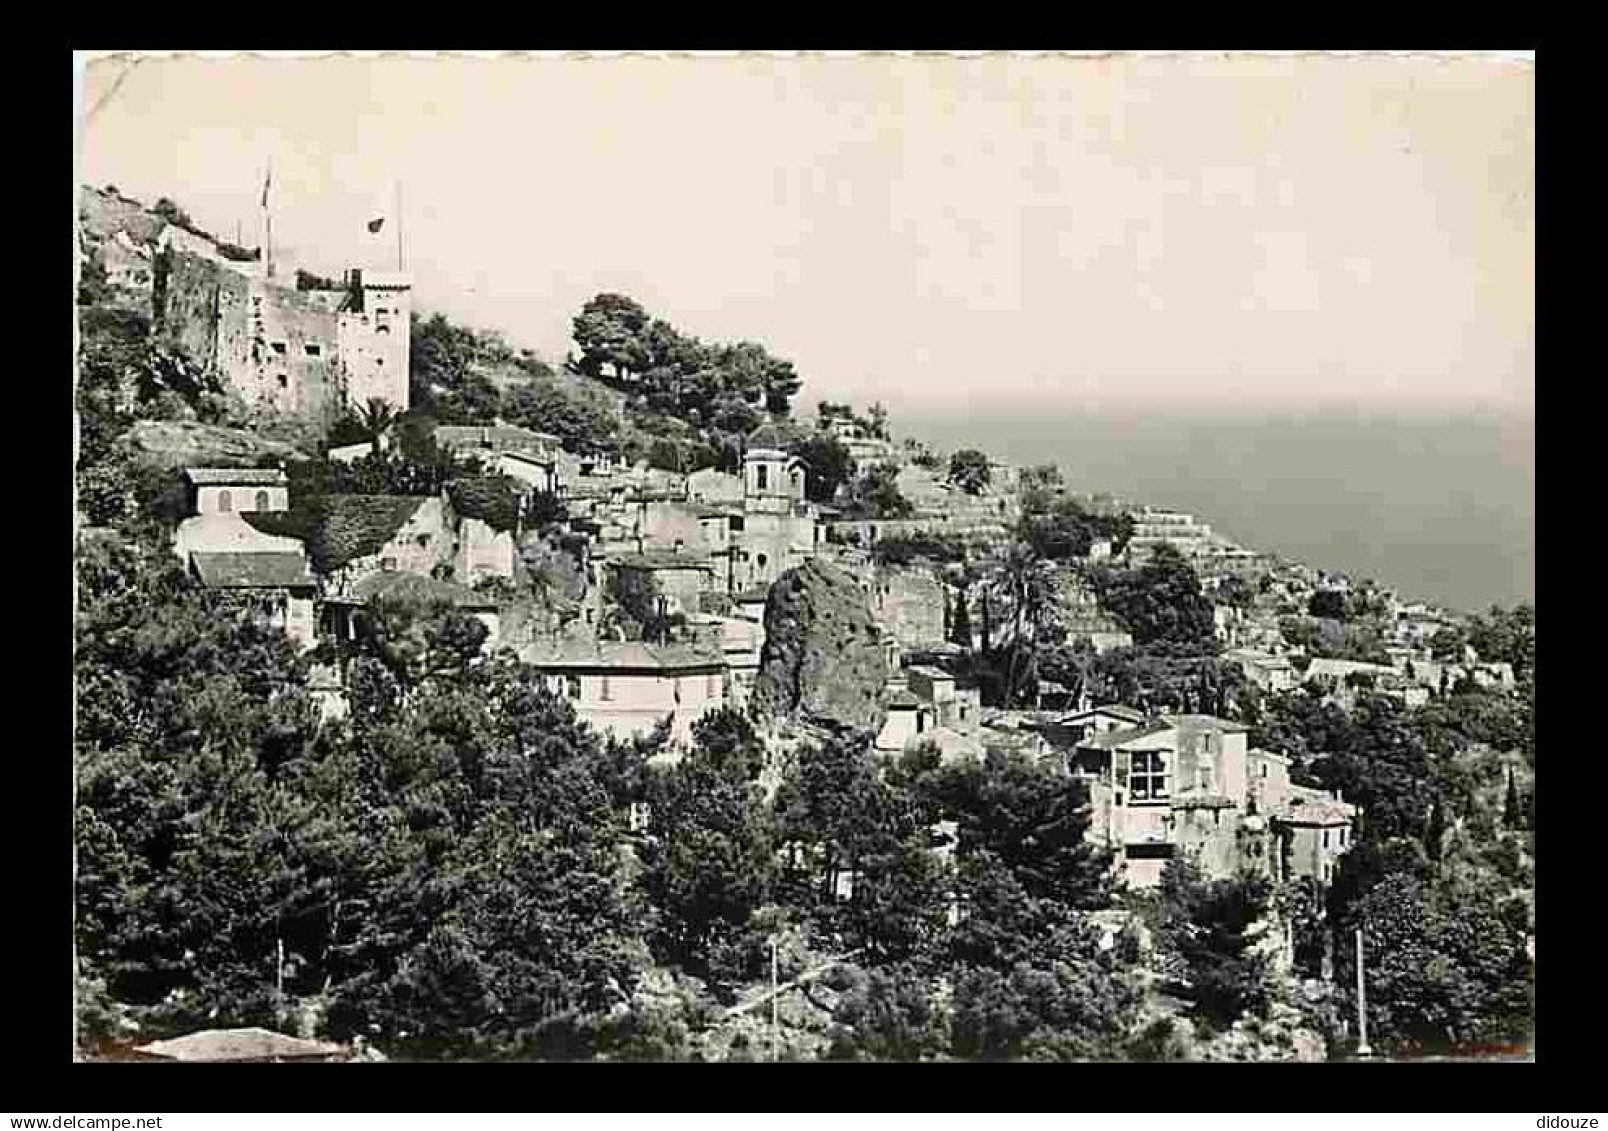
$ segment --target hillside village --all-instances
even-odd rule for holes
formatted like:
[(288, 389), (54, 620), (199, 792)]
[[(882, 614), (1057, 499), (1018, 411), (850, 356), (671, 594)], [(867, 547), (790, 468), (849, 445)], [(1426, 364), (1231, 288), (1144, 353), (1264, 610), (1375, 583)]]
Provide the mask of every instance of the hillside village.
[[(773, 810), (787, 826), (838, 796), (892, 790), (929, 815), (893, 836), (899, 847), (848, 851), (816, 831), (787, 840), (785, 869), (802, 869), (828, 902), (773, 928), (774, 891), (699, 894), (697, 928), (652, 942), (651, 978), (587, 1009), (617, 1025), (622, 1008), (661, 1058), (741, 1059), (780, 1039), (788, 1055), (1327, 1059), (1356, 1041), (1349, 993), (1351, 926), (1363, 923), (1383, 968), (1369, 1001), (1375, 1041), (1462, 1046), (1506, 1040), (1523, 1008), (1525, 947), (1532, 951), (1533, 628), (1525, 611), (1472, 616), (1240, 545), (1196, 516), (1099, 495), (1053, 468), (1011, 466), (976, 451), (938, 453), (899, 435), (883, 408), (820, 403), (813, 418), (792, 403), (803, 383), (761, 346), (690, 339), (621, 296), (599, 295), (576, 318), (576, 352), (559, 364), (417, 310), (411, 278), (353, 266), (332, 282), (216, 240), (165, 201), (150, 210), (110, 189), (85, 188), (78, 506), (82, 589), (110, 576), (239, 613), (270, 635), (311, 721), (280, 717), (279, 691), (265, 692), (263, 731), (319, 749), (376, 750), (441, 696), (472, 688), (477, 703), (515, 704), (517, 676), (549, 697), (525, 709), (557, 735), (577, 724), (618, 777), (621, 844), (651, 897), (681, 907), (702, 852), (769, 842), (747, 823)], [(1020, 995), (1044, 959), (951, 984), (876, 933), (924, 916), (900, 886), (935, 884), (931, 931), (963, 933), (1010, 909), (1074, 907), (1093, 939), (1084, 960), (1133, 988), (1118, 1037), (1055, 1021), (1079, 1039), (997, 1031), (975, 1017), (930, 1048), (889, 1044), (867, 1018), (913, 978)], [(1393, 1014), (1410, 973), (1389, 968), (1406, 920), (1476, 914), (1435, 885), (1453, 856), (1490, 873), (1478, 914), (1507, 924), (1500, 975), (1465, 1012)], [(745, 1030), (780, 937), (795, 969), (878, 946), (903, 957), (826, 975), (787, 999), (786, 1034)], [(1036, 793), (1077, 798), (1066, 867), (1109, 895), (1044, 887), (1024, 844), (1055, 839), (1024, 817)], [(401, 1056), (420, 1024), (403, 995), (365, 1013), (366, 1033)], [(433, 719), (420, 766), (507, 722)], [(304, 1037), (340, 1035), (341, 1004), (303, 977)], [(284, 992), (241, 1006), (240, 1022), (293, 1027)], [(393, 830), (451, 820), (448, 794), (414, 804)], [(686, 999), (727, 986), (727, 1021), (694, 1020)], [(719, 750), (749, 751), (752, 794), (723, 780)], [(105, 978), (120, 956), (117, 916), (97, 910)], [(952, 798), (1025, 790), (1009, 817)], [(1192, 942), (1184, 921), (1219, 922), (1224, 945)], [(569, 991), (547, 990), (545, 1018), (582, 1008)], [(676, 841), (697, 819), (724, 830)]]

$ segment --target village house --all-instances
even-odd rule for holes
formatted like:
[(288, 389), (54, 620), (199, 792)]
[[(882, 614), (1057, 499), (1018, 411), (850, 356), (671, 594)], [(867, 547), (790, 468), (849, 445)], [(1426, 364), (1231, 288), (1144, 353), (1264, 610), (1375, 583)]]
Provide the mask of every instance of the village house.
[(307, 540), (315, 570), (322, 576), (326, 596), (349, 595), (358, 581), (375, 572), (403, 572), (427, 576), (449, 573), (457, 556), (457, 518), (445, 496), (392, 496), (332, 495), (322, 497), (316, 523)]
[(1288, 762), (1276, 756), (1247, 750), (1245, 726), (1203, 715), (1164, 715), (1137, 726), (1092, 734), (1073, 750), (1073, 771), (1088, 783), (1095, 817), (1089, 835), (1117, 850), (1121, 874), (1136, 887), (1155, 887), (1168, 860), (1179, 856), (1196, 860), (1213, 878), (1224, 878), (1240, 867), (1281, 869), (1327, 881), (1326, 858), (1304, 853), (1314, 828), (1332, 852), (1344, 851), (1337, 826), (1327, 823), (1337, 814), (1351, 818), (1338, 800), (1322, 795), (1309, 796), (1288, 783)]
[(915, 568), (882, 568), (874, 571), (869, 579), (874, 613), (881, 625), (894, 635), (902, 648), (914, 649), (940, 642), (945, 638), (945, 607), (948, 589), (930, 570)]
[(258, 612), (266, 624), (285, 632), (301, 649), (311, 648), (315, 643), (314, 605), (317, 595), (317, 582), (308, 569), (305, 556), (299, 549), (295, 552), (217, 552), (193, 551), (188, 555), (192, 575), (208, 590), (248, 601)]
[(1356, 661), (1319, 658), (1311, 660), (1302, 676), (1302, 682), (1320, 687), (1339, 704), (1348, 708), (1352, 705), (1359, 690), (1369, 690), (1397, 698), (1408, 706), (1418, 706), (1427, 701), (1428, 691), (1395, 667)]
[(453, 562), (453, 577), (469, 584), (482, 577), (514, 578), (517, 553), (514, 532), (508, 530), (498, 531), (482, 519), (460, 515), (457, 532), (457, 552)]
[(556, 495), (559, 488), (556, 459), (551, 456), (518, 451), (500, 453), (493, 467), (498, 471), (524, 484), (530, 491)]
[(1287, 657), (1245, 648), (1239, 648), (1223, 652), (1220, 657), (1225, 662), (1238, 665), (1249, 681), (1264, 691), (1277, 693), (1289, 690), (1298, 685), (1299, 681), (1296, 671)]
[(651, 580), (666, 603), (664, 613), (669, 614), (692, 614), (701, 611), (700, 594), (714, 589), (716, 570), (710, 559), (675, 552), (651, 551), (607, 559), (607, 567), (622, 575), (634, 575), (640, 581)]
[(187, 563), (192, 552), (303, 553), (302, 543), (295, 538), (261, 532), (241, 517), (246, 514), (282, 513), (288, 509), (288, 480), (283, 470), (271, 469), (186, 468), (181, 474), (187, 490), (189, 514), (177, 527), (172, 544), (175, 554)]
[(449, 607), (479, 620), (488, 629), (482, 652), (494, 651), (500, 641), (500, 608), (498, 600), (462, 584), (412, 573), (381, 571), (366, 575), (354, 583), (346, 594), (326, 599), (324, 603), (324, 631), (338, 639), (352, 639), (355, 634), (355, 617), (362, 608), (379, 601), (395, 602), (417, 607)]
[(137, 243), (123, 230), (119, 230), (99, 247), (99, 260), (108, 285), (147, 297), (152, 293), (154, 274), (153, 257), (150, 249)]
[(1054, 729), (1061, 742), (1071, 749), (1088, 738), (1113, 731), (1131, 728), (1143, 724), (1148, 718), (1143, 711), (1121, 704), (1102, 704), (1061, 715), (1054, 720)]
[(547, 679), (550, 687), (573, 702), (578, 718), (599, 730), (623, 739), (649, 732), (663, 720), (670, 719), (672, 739), (690, 743), (692, 724), (707, 711), (727, 705), (727, 664), (718, 652), (683, 646), (567, 639), (534, 643), (521, 650), (521, 658)]

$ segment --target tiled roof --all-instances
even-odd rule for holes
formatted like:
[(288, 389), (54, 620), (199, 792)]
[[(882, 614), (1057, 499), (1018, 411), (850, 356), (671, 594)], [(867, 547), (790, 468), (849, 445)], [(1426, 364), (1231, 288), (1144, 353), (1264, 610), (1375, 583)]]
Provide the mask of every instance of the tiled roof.
[(1132, 741), (1168, 731), (1176, 730), (1183, 734), (1219, 731), (1225, 733), (1246, 733), (1248, 728), (1240, 724), (1210, 716), (1200, 715), (1171, 715), (1160, 717), (1138, 726), (1111, 731), (1088, 738), (1081, 745), (1086, 747), (1104, 750), (1116, 749)]
[(612, 560), (611, 564), (632, 569), (659, 570), (679, 569), (708, 571), (714, 569), (708, 558), (701, 555), (681, 554), (665, 551), (646, 551), (644, 552), (624, 555)]
[(209, 552), (191, 552), (191, 562), (203, 585), (213, 589), (246, 589), (311, 588), (317, 583), (308, 571), (305, 557), (300, 553), (277, 552), (214, 553)]
[(201, 1062), (310, 1059), (332, 1057), (341, 1051), (339, 1046), (301, 1039), (259, 1028), (244, 1028), (227, 1030), (206, 1030), (170, 1040), (159, 1041), (137, 1048), (140, 1053), (178, 1061)]
[(1293, 802), (1272, 809), (1269, 814), (1271, 818), (1286, 824), (1327, 827), (1348, 824), (1354, 819), (1357, 810), (1354, 806), (1329, 800)]
[(398, 571), (382, 571), (363, 578), (352, 586), (352, 596), (364, 601), (377, 597), (390, 598), (431, 603), (447, 603), (460, 608), (491, 610), (499, 607), (496, 600), (459, 583), (441, 580), (418, 574)]
[(289, 483), (285, 472), (277, 469), (241, 468), (186, 468), (183, 472), (184, 478), (195, 486), (209, 485), (232, 486), (285, 486)]
[(1147, 717), (1143, 711), (1121, 704), (1104, 704), (1061, 716), (1056, 721), (1063, 725), (1075, 725), (1078, 721), (1102, 715), (1127, 721), (1136, 726), (1144, 722)]
[(565, 670), (618, 670), (669, 672), (725, 666), (724, 656), (710, 650), (682, 645), (651, 645), (638, 642), (620, 642), (565, 639), (540, 641), (527, 646), (521, 653), (521, 659), (537, 668)]

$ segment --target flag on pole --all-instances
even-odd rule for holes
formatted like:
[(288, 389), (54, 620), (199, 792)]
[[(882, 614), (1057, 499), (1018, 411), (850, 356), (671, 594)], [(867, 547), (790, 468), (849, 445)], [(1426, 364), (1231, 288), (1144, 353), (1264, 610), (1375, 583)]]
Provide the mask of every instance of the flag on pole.
[(267, 208), (269, 204), (269, 195), (271, 183), (271, 160), (266, 166), (264, 183), (261, 200), (261, 208)]
[(390, 201), (383, 193), (375, 202), (368, 214), (366, 224), (368, 232), (372, 234), (379, 234), (384, 226), (392, 210), (392, 206)]

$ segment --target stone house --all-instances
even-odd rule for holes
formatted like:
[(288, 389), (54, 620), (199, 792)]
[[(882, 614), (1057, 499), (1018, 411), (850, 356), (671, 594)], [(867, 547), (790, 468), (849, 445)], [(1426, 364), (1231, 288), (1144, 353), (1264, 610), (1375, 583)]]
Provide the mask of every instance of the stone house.
[(608, 561), (608, 567), (620, 574), (632, 574), (651, 579), (666, 602), (666, 613), (694, 614), (700, 611), (700, 594), (713, 590), (716, 578), (716, 568), (709, 558), (661, 550), (621, 556)]
[(545, 677), (553, 691), (572, 700), (578, 718), (601, 731), (623, 739), (649, 732), (664, 719), (670, 719), (673, 740), (690, 743), (692, 724), (707, 711), (723, 707), (728, 703), (727, 664), (719, 652), (676, 645), (654, 646), (634, 642), (540, 641), (522, 650), (520, 657)]
[(333, 495), (322, 497), (307, 543), (314, 568), (323, 578), (326, 595), (350, 595), (355, 584), (368, 575), (384, 571), (432, 575), (449, 572), (457, 557), (457, 518), (445, 496), (385, 496)]
[(1355, 811), (1335, 798), (1288, 783), (1288, 761), (1267, 752), (1247, 750), (1246, 727), (1203, 715), (1164, 715), (1138, 726), (1091, 735), (1073, 750), (1072, 771), (1088, 783), (1095, 816), (1089, 835), (1117, 850), (1121, 876), (1136, 887), (1155, 887), (1168, 860), (1178, 857), (1193, 858), (1212, 878), (1225, 878), (1240, 866), (1268, 868), (1278, 874), (1310, 875), (1325, 882), (1333, 873), (1323, 852), (1341, 853), (1350, 841), (1349, 826)]
[(945, 640), (945, 608), (948, 590), (941, 580), (928, 570), (903, 568), (877, 569), (870, 580), (874, 610), (880, 623), (889, 630), (904, 648), (916, 649)]
[(257, 512), (283, 512), (289, 509), (288, 479), (284, 471), (275, 469), (216, 468), (185, 468), (182, 474), (187, 490), (191, 514), (198, 516), (221, 514)]
[(519, 451), (502, 453), (495, 462), (496, 469), (526, 485), (529, 490), (557, 495), (559, 487), (556, 462), (552, 457)]
[(352, 616), (363, 606), (378, 600), (400, 601), (415, 605), (441, 605), (450, 606), (481, 621), (487, 627), (487, 636), (482, 648), (486, 653), (494, 650), (500, 642), (500, 617), (498, 600), (462, 584), (413, 573), (384, 570), (363, 576), (351, 586), (348, 594), (325, 601), (326, 630), (343, 639), (350, 639), (353, 632)]
[(1226, 662), (1237, 664), (1250, 682), (1265, 691), (1278, 692), (1289, 690), (1298, 685), (1299, 679), (1294, 667), (1286, 657), (1245, 648), (1222, 652), (1221, 659)]
[(497, 531), (481, 519), (461, 515), (457, 533), (457, 552), (453, 562), (453, 577), (471, 584), (480, 577), (513, 578), (517, 553), (513, 531)]
[(190, 571), (204, 588), (250, 602), (268, 625), (283, 631), (302, 649), (311, 648), (315, 642), (314, 605), (317, 594), (317, 582), (308, 569), (306, 557), (298, 550), (294, 553), (276, 552), (240, 552), (218, 553), (195, 551), (189, 554)]

